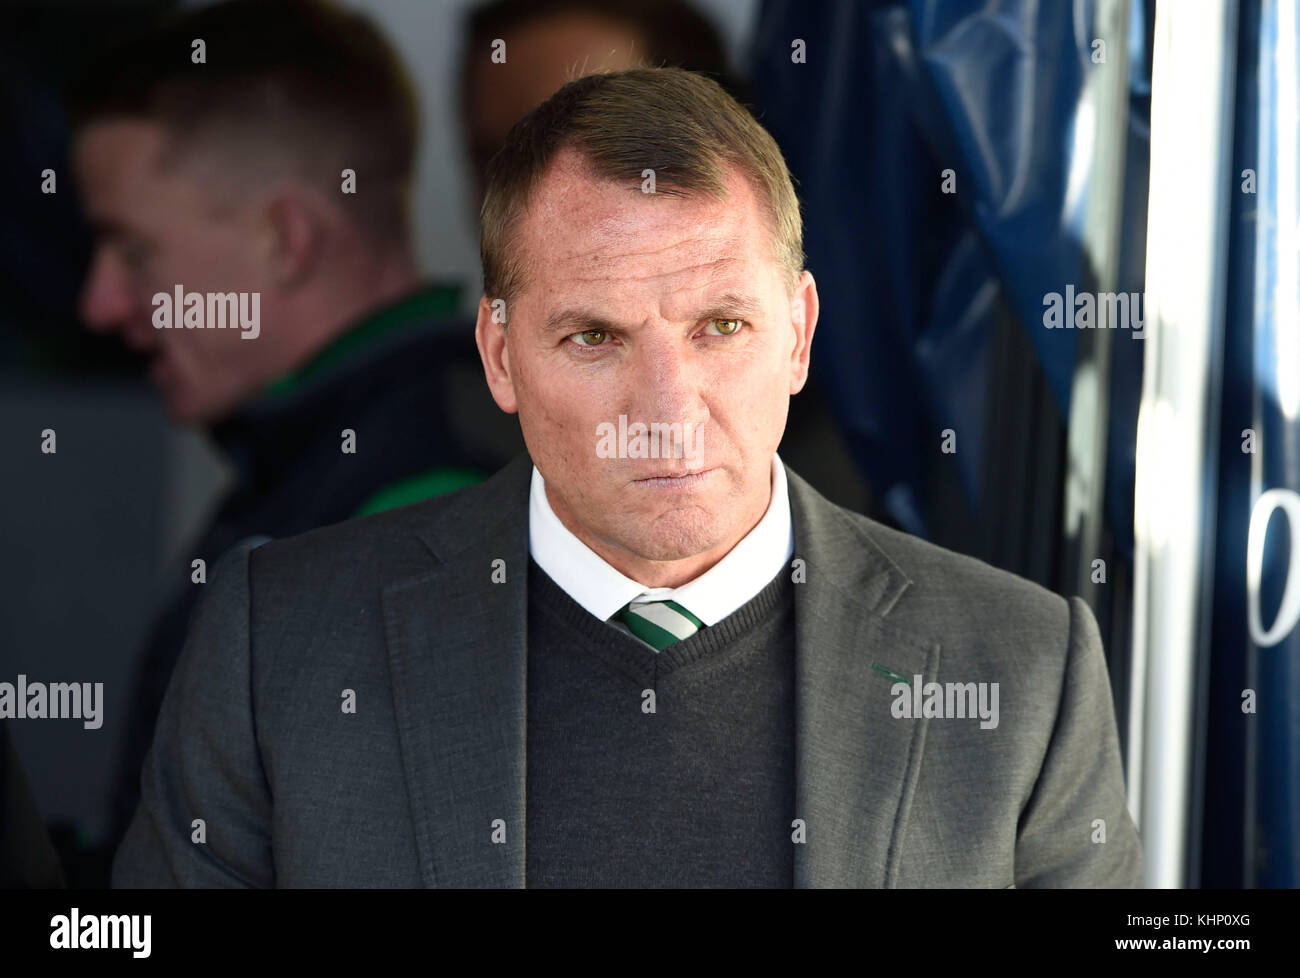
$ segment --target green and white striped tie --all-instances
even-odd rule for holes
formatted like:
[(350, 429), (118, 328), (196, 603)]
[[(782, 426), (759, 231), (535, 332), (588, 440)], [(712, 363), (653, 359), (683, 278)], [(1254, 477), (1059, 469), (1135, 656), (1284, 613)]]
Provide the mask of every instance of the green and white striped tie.
[(669, 601), (631, 602), (614, 616), (624, 623), (634, 635), (660, 651), (681, 640), (688, 638), (705, 625), (702, 621), (677, 602)]

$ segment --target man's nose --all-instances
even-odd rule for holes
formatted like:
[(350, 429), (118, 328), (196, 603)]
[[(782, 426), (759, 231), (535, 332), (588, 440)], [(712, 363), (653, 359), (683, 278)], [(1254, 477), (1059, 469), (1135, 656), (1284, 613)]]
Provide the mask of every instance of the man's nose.
[(121, 328), (134, 311), (134, 300), (125, 270), (121, 262), (112, 255), (110, 249), (101, 246), (96, 248), (90, 267), (79, 298), (79, 311), (82, 319), (91, 331), (102, 333)]
[(643, 346), (640, 367), (644, 378), (639, 387), (638, 412), (646, 417), (635, 419), (647, 422), (671, 423), (703, 420), (706, 413), (701, 395), (701, 385), (704, 380), (700, 358), (692, 348), (690, 339), (683, 340), (675, 337), (655, 340)]

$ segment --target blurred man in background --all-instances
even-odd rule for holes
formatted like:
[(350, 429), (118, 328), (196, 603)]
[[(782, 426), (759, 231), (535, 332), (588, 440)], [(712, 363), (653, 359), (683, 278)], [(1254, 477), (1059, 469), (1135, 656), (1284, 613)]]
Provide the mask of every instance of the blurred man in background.
[[(280, 537), (443, 492), (484, 478), (522, 446), (515, 426), (495, 426), (471, 332), (453, 320), (459, 290), (421, 283), (412, 251), (407, 197), (417, 141), (417, 102), (404, 69), (387, 42), (367, 19), (323, 2), (233, 0), (181, 16), (104, 58), (71, 95), (76, 175), (97, 243), (80, 302), (85, 321), (93, 331), (113, 331), (149, 359), (149, 372), (175, 421), (203, 426), (237, 469), (236, 483), (187, 557), (209, 565), (234, 543), (251, 536)], [(114, 845), (136, 804), (140, 766), (204, 574), (194, 569), (187, 585), (157, 623), (139, 673), (121, 767), (110, 845)], [(171, 328), (159, 328), (161, 309), (174, 295), (225, 296), (257, 296), (255, 329), (193, 328), (177, 305)]]

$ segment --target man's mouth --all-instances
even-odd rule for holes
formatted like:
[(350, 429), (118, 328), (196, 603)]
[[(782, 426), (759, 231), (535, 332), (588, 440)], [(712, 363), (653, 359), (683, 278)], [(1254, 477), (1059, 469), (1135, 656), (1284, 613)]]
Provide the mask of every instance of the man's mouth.
[(667, 470), (634, 480), (633, 485), (644, 488), (675, 490), (680, 491), (692, 489), (703, 485), (717, 472), (716, 468), (695, 470)]

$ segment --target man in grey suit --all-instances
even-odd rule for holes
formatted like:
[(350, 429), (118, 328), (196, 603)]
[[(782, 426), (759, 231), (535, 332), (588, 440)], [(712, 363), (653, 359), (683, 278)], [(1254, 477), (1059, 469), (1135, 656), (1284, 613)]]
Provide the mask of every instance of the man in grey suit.
[(803, 259), (798, 203), (778, 147), (752, 117), (710, 80), (670, 68), (583, 77), (522, 119), (491, 166), (481, 225), (485, 286), (476, 332), (488, 384), (499, 407), (518, 414), (529, 451), (484, 484), (421, 503), (226, 555), (209, 585), (167, 696), (142, 781), (142, 802), (114, 864), (116, 886), (616, 886), (1082, 887), (1138, 885), (1139, 840), (1126, 806), (1111, 698), (1098, 630), (1087, 606), (829, 504), (776, 456), (790, 399), (806, 381), (819, 300)]

